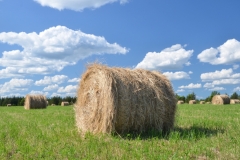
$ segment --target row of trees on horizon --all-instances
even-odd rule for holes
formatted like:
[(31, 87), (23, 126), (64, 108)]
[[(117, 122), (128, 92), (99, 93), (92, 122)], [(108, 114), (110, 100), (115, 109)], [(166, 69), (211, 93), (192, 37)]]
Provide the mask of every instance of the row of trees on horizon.
[[(7, 106), (7, 104), (11, 104), (13, 106), (23, 106), (25, 101), (25, 97), (18, 97), (12, 96), (14, 97), (3, 97), (1, 98), (0, 96), (0, 106)], [(62, 101), (69, 102), (69, 104), (72, 104), (76, 102), (76, 97), (72, 97), (68, 96), (63, 98), (59, 96), (53, 96), (55, 97), (47, 98), (47, 100), (49, 105), (53, 104), (57, 105), (61, 105), (61, 103)]]
[[(211, 102), (214, 95), (220, 95), (220, 92), (214, 91), (213, 91), (210, 96), (209, 96), (205, 99), (198, 99), (196, 98), (196, 94), (193, 92), (189, 94), (185, 97), (186, 96), (181, 96), (177, 94), (176, 95), (177, 100), (181, 100), (185, 102), (185, 103), (189, 103), (190, 100), (195, 100), (200, 101)], [(7, 104), (11, 104), (13, 106), (23, 106), (25, 101), (25, 97), (18, 97), (12, 96), (14, 97), (0, 97), (0, 106), (7, 106)], [(53, 104), (58, 105), (60, 105), (62, 101), (66, 101), (72, 104), (76, 102), (77, 97), (72, 97), (68, 96), (63, 98), (64, 97), (57, 96), (53, 96), (55, 97), (47, 98), (48, 102), (49, 105)], [(240, 95), (239, 95), (235, 92), (230, 96), (230, 99), (240, 99)]]
[[(176, 95), (177, 100), (181, 100), (185, 102), (185, 103), (189, 103), (190, 100), (203, 101), (207, 102), (211, 102), (213, 97), (216, 95), (220, 95), (220, 92), (214, 91), (213, 90), (210, 96), (209, 96), (205, 99), (198, 99), (196, 98), (196, 94), (193, 92), (189, 94), (185, 97), (186, 96), (181, 96), (177, 94)], [(226, 95), (228, 95), (230, 99), (240, 99), (240, 95), (237, 94), (237, 92), (234, 92), (230, 97), (227, 93)]]

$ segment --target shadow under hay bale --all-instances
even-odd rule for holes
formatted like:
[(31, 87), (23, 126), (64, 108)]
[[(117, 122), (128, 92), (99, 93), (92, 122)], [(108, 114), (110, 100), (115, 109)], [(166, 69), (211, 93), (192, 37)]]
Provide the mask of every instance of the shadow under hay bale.
[(240, 100), (238, 99), (230, 99), (230, 104), (240, 104)]
[(189, 104), (196, 104), (196, 100), (191, 100), (190, 99)]
[(47, 108), (47, 101), (45, 96), (43, 95), (26, 95), (24, 106), (24, 107), (26, 110), (33, 109), (43, 109)]
[(215, 95), (212, 99), (212, 104), (217, 105), (231, 104), (230, 103), (230, 98), (226, 95)]
[(61, 106), (69, 106), (69, 102), (63, 102), (62, 101)]
[(170, 81), (163, 75), (158, 72), (153, 71), (153, 72), (140, 69), (130, 70), (132, 69), (116, 68), (112, 68), (98, 64), (95, 64), (88, 66), (87, 71), (82, 76), (77, 95), (77, 101), (75, 104), (75, 115), (77, 128), (83, 135), (87, 132), (98, 133), (116, 133), (120, 134), (130, 132), (134, 132), (141, 133), (153, 129), (159, 131), (168, 131), (172, 129), (174, 125), (175, 114), (177, 103)]

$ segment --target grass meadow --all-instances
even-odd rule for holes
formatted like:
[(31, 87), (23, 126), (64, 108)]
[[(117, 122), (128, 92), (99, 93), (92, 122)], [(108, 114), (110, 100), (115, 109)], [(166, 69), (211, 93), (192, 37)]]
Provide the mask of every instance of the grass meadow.
[(165, 135), (151, 131), (147, 133), (136, 135), (131, 133), (124, 135), (100, 135), (96, 136), (88, 134), (84, 137), (80, 136), (75, 126), (74, 110), (72, 106), (63, 107), (59, 106), (50, 106), (46, 109), (30, 110), (26, 110), (22, 107), (0, 107), (0, 159), (78, 159), (162, 159), (197, 159), (201, 160), (210, 159), (225, 159), (240, 160), (240, 105), (226, 105), (222, 106), (205, 104), (204, 106), (199, 104), (193, 105), (184, 104), (178, 106), (176, 118), (176, 124), (174, 129), (169, 135)]

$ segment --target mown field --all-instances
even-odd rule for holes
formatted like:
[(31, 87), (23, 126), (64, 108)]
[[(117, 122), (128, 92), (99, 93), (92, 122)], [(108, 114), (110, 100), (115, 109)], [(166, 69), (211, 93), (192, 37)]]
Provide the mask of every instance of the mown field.
[(75, 126), (74, 113), (73, 107), (70, 106), (66, 107), (56, 106), (38, 110), (26, 110), (22, 107), (0, 107), (0, 159), (92, 159), (185, 159), (224, 159), (240, 160), (240, 105), (226, 105), (222, 106), (208, 105), (191, 105), (185, 104), (178, 107), (175, 129), (168, 135), (164, 135), (153, 131), (140, 135), (127, 134), (122, 136), (116, 135), (100, 135), (96, 136), (89, 134), (82, 138), (78, 133)]

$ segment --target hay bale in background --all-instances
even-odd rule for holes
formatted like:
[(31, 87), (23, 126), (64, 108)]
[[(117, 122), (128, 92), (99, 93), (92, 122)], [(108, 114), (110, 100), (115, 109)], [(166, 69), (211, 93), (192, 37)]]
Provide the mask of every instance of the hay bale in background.
[(190, 99), (189, 104), (196, 104), (196, 100), (191, 100)]
[(240, 100), (238, 99), (230, 99), (230, 104), (240, 104)]
[(61, 106), (69, 106), (69, 102), (63, 102), (62, 101)]
[(28, 110), (31, 109), (45, 109), (47, 106), (47, 101), (45, 96), (43, 95), (26, 95), (24, 106), (24, 108)]
[(200, 104), (205, 104), (205, 101), (200, 101)]
[(179, 104), (184, 104), (184, 101), (180, 100), (176, 103)]
[(55, 104), (51, 104), (51, 106), (55, 106)]
[(217, 105), (231, 104), (230, 103), (230, 97), (229, 99), (228, 95), (215, 95), (212, 99), (212, 104)]
[(211, 104), (211, 102), (206, 102), (206, 104)]
[(89, 65), (86, 72), (82, 76), (77, 95), (77, 101), (75, 104), (75, 112), (76, 124), (79, 131), (83, 134), (87, 132), (98, 133), (112, 133), (116, 132), (120, 134), (133, 131), (138, 133), (147, 131), (153, 129), (159, 131), (168, 131), (173, 128), (177, 103), (170, 81), (163, 75), (158, 72), (153, 72), (140, 69), (130, 70), (132, 69), (116, 68), (112, 68), (98, 64)]
[(7, 104), (7, 107), (10, 107), (11, 105), (12, 104)]

